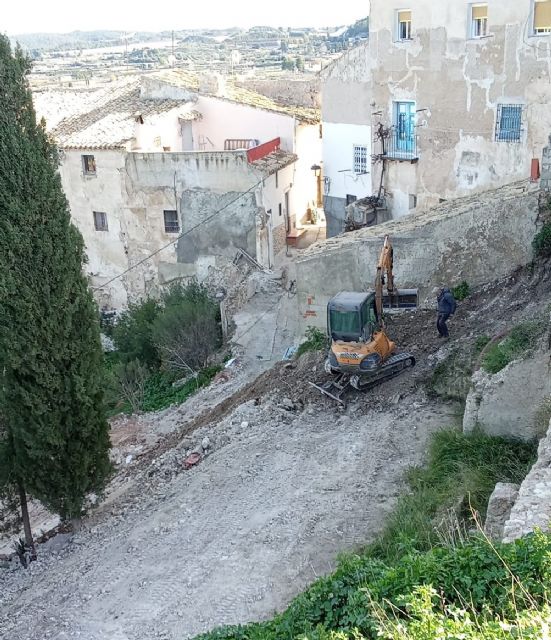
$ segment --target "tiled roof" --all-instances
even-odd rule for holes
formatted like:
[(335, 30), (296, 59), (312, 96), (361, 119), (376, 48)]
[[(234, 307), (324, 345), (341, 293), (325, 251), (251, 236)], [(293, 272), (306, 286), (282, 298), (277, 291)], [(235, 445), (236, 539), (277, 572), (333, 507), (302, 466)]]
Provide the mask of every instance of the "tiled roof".
[(152, 76), (170, 85), (185, 88), (191, 91), (229, 101), (261, 109), (292, 116), (305, 123), (315, 124), (320, 122), (321, 117), (319, 109), (277, 103), (272, 99), (251, 90), (237, 86), (230, 80), (226, 80), (222, 95), (200, 88), (199, 76), (191, 72), (179, 69), (175, 69), (152, 73)]
[[(199, 113), (189, 109), (189, 105), (179, 100), (144, 100), (140, 98), (139, 78), (114, 84), (100, 90), (96, 89), (69, 92), (61, 91), (52, 91), (38, 92), (34, 94), (35, 107), (39, 116), (44, 116), (49, 131), (61, 148), (97, 149), (122, 148), (134, 138), (135, 120), (138, 113), (143, 117), (163, 113), (182, 106), (181, 119), (195, 119), (200, 117)], [(60, 120), (59, 113), (66, 115)]]
[(258, 169), (267, 175), (270, 175), (297, 161), (298, 157), (296, 154), (290, 153), (279, 149), (249, 164)]

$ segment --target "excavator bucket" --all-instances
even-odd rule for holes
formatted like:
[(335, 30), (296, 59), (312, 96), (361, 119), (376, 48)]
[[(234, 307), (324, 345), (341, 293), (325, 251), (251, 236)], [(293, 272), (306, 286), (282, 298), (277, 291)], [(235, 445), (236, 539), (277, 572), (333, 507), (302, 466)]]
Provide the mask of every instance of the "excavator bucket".
[(393, 293), (383, 292), (383, 309), (415, 309), (418, 305), (418, 289), (395, 289)]

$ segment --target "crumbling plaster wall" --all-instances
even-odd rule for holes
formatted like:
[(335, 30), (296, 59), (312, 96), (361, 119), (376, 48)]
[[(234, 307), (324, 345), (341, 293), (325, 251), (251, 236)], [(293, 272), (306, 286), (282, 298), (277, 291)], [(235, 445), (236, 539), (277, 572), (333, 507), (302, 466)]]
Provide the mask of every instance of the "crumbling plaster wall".
[(238, 78), (235, 84), (269, 97), (279, 103), (294, 106), (299, 105), (308, 108), (319, 108), (321, 105), (321, 95), (320, 80), (318, 76), (311, 78), (298, 78), (290, 73), (283, 77), (264, 78), (248, 77)]
[[(174, 240), (178, 234), (168, 234), (164, 232), (163, 210), (168, 209), (178, 211), (181, 232), (191, 232), (153, 258), (161, 285), (178, 278), (195, 276), (201, 279), (205, 278), (209, 269), (226, 263), (234, 257), (238, 247), (245, 249), (253, 256), (257, 256), (257, 229), (263, 222), (262, 209), (258, 206), (255, 186), (262, 177), (247, 163), (246, 153), (193, 153), (145, 154), (136, 153), (127, 155), (125, 189), (129, 208), (144, 222), (132, 238), (145, 254)], [(238, 197), (250, 189), (251, 193)]]
[[(551, 128), (551, 38), (547, 36), (533, 37), (531, 33), (531, 1), (527, 0), (488, 0), (490, 37), (479, 39), (469, 39), (468, 5), (459, 0), (439, 4), (429, 0), (414, 0), (407, 5), (412, 11), (412, 41), (396, 43), (396, 10), (404, 8), (401, 0), (371, 0), (369, 63), (372, 84), (364, 84), (371, 112), (382, 111), (381, 121), (386, 124), (393, 123), (393, 101), (415, 101), (418, 112), (419, 162), (413, 169), (408, 163), (394, 163), (386, 178), (387, 198), (394, 215), (409, 213), (409, 194), (416, 195), (418, 208), (425, 208), (446, 199), (497, 187), (529, 176), (531, 158), (539, 158)], [(497, 103), (525, 104), (522, 142), (494, 142)]]
[(316, 244), (303, 252), (297, 261), (297, 300), (303, 329), (310, 325), (326, 328), (326, 303), (336, 293), (343, 290), (358, 291), (372, 288), (376, 266), (384, 236), (390, 234), (394, 246), (396, 283), (400, 287), (418, 287), (421, 302), (431, 297), (433, 288), (442, 284), (456, 285), (464, 279), (473, 286), (507, 274), (520, 265), (526, 265), (532, 258), (532, 241), (539, 224), (538, 189), (526, 181), (493, 191), (443, 204), (429, 211), (336, 237)]
[[(100, 306), (124, 307), (127, 303), (127, 291), (124, 281), (119, 279), (105, 287), (101, 285), (128, 268), (128, 249), (134, 221), (126, 215), (125, 202), (126, 198), (123, 187), (124, 160), (125, 152), (121, 150), (95, 150), (91, 151), (67, 150), (63, 152), (60, 167), (61, 180), (69, 204), (72, 220), (83, 236), (88, 260), (84, 272), (89, 275), (92, 286), (102, 288), (97, 293), (97, 299)], [(84, 175), (81, 153), (93, 154), (96, 162), (96, 175)], [(94, 223), (94, 211), (103, 212), (107, 215), (108, 231), (96, 231)]]

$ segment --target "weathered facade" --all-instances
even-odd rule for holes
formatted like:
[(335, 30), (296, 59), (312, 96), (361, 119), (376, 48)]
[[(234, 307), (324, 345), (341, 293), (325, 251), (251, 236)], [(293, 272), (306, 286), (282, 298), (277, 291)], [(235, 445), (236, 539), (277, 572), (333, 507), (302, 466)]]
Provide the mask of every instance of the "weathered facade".
[[(297, 260), (297, 301), (303, 330), (310, 325), (326, 329), (326, 309), (328, 300), (340, 291), (364, 291), (373, 287), (376, 267), (384, 237), (390, 234), (394, 247), (396, 284), (404, 288), (418, 288), (421, 303), (429, 302), (433, 305), (433, 289), (446, 284), (454, 286), (465, 280), (474, 286), (487, 282), (489, 277), (498, 278), (533, 260), (532, 240), (542, 224), (538, 187), (525, 181), (489, 192), (442, 204), (430, 210), (332, 238), (309, 247)], [(492, 252), (485, 250), (491, 244)]]
[[(63, 91), (65, 119), (49, 118), (51, 131), (61, 149), (60, 173), (73, 218), (84, 236), (88, 257), (87, 270), (101, 307), (121, 308), (141, 296), (153, 293), (161, 286), (181, 277), (207, 278), (210, 269), (222, 267), (243, 249), (265, 267), (272, 268), (276, 254), (285, 247), (286, 237), (316, 195), (316, 184), (310, 167), (312, 158), (320, 159), (319, 131), (314, 111), (273, 106), (269, 99), (258, 95), (259, 106), (253, 106), (255, 95), (240, 88), (232, 98), (202, 93), (187, 77), (185, 87), (181, 78), (148, 77), (80, 94)], [(39, 111), (48, 117), (53, 92), (36, 96)], [(295, 151), (300, 146), (304, 161), (298, 163)]]
[[(369, 44), (347, 54), (350, 59), (334, 66), (323, 85), (323, 118), (325, 132), (329, 123), (337, 123), (351, 131), (359, 125), (370, 130), (361, 137), (371, 141), (370, 185), (372, 194), (378, 193), (382, 173), (383, 197), (394, 217), (425, 209), (442, 201), (498, 187), (531, 176), (533, 158), (540, 160), (551, 129), (551, 3), (547, 0), (489, 0), (475, 4), (459, 0), (436, 3), (429, 0), (371, 0)], [(338, 231), (342, 214), (330, 221), (332, 201), (328, 200), (328, 227)], [(347, 136), (343, 136), (349, 167), (355, 161)], [(330, 164), (332, 160), (324, 155), (324, 165)]]

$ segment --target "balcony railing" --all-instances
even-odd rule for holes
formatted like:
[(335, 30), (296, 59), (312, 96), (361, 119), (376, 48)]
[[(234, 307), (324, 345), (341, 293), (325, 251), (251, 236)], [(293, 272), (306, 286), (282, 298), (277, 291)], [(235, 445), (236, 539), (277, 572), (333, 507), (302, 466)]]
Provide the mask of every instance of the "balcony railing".
[(386, 159), (401, 161), (409, 161), (413, 162), (418, 160), (418, 136), (414, 127), (407, 128), (391, 127), (388, 131), (387, 135), (380, 141), (381, 151), (381, 156)]

